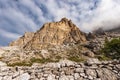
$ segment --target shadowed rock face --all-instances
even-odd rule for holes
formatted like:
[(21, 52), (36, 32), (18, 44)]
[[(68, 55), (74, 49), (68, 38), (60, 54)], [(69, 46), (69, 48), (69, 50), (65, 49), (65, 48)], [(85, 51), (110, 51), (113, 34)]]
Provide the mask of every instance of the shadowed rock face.
[[(65, 45), (71, 43), (81, 43), (86, 41), (86, 39), (84, 33), (79, 30), (80, 29), (76, 27), (76, 25), (71, 22), (72, 21), (65, 18), (62, 18), (61, 21), (57, 22), (53, 22), (44, 24), (41, 29), (36, 32), (33, 37), (30, 35), (31, 36), (29, 39), (30, 40), (25, 41), (26, 44), (25, 44), (24, 49), (41, 49), (56, 45)], [(21, 45), (21, 43), (20, 45), (19, 42), (24, 44), (24, 42), (22, 40), (26, 40), (27, 37), (22, 37), (24, 38), (21, 38), (18, 40), (12, 43), (18, 43), (18, 44), (15, 44), (16, 45), (22, 46)], [(13, 44), (10, 44), (13, 46), (15, 45)], [(33, 38), (31, 40), (31, 37)]]
[(120, 25), (119, 27), (109, 30), (106, 31), (108, 32), (113, 32), (120, 33)]

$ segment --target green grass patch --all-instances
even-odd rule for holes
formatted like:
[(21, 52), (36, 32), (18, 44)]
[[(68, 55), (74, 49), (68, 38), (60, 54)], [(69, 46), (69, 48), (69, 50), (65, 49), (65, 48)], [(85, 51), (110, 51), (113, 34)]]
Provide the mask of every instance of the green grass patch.
[(13, 64), (9, 63), (8, 62), (7, 66), (12, 66), (10, 67), (19, 66), (31, 66), (33, 64), (29, 62), (26, 62), (22, 61), (24, 62), (20, 62), (12, 63)]
[(100, 61), (111, 60), (111, 58), (109, 58), (104, 55), (96, 55), (95, 57), (99, 59)]
[(54, 62), (58, 62), (59, 60), (58, 59), (54, 60), (53, 60), (49, 58), (45, 59), (46, 58), (41, 59), (37, 58), (32, 58), (30, 59), (31, 63), (43, 63)]
[(84, 62), (86, 60), (83, 58), (76, 57), (74, 56), (70, 56), (72, 57), (68, 57), (68, 61), (69, 60), (77, 62)]

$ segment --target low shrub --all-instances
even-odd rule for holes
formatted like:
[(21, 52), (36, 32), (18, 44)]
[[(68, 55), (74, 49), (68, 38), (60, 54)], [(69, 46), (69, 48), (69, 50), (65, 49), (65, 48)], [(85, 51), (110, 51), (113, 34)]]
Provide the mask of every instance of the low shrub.
[(106, 57), (108, 58), (115, 59), (120, 59), (120, 38), (114, 38), (116, 39), (112, 39), (111, 41), (106, 40), (104, 46), (105, 47), (101, 49), (102, 54)]

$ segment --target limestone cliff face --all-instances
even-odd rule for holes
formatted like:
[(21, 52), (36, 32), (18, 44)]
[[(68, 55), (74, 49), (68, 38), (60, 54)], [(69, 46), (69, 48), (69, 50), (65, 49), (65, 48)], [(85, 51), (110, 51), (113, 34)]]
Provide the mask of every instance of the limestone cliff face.
[(9, 46), (18, 46), (23, 47), (26, 43), (30, 41), (34, 35), (34, 33), (32, 32), (25, 32), (25, 34), (17, 40), (10, 43)]
[[(58, 45), (65, 45), (71, 43), (81, 43), (86, 41), (86, 39), (84, 33), (79, 30), (80, 29), (76, 27), (76, 25), (71, 22), (72, 21), (65, 18), (62, 18), (61, 21), (57, 22), (53, 22), (44, 24), (41, 29), (36, 32), (32, 38), (32, 39), (30, 38), (27, 43), (22, 41), (28, 37), (26, 37), (20, 38), (20, 39), (12, 43), (16, 43), (15, 45), (21, 45), (19, 46), (23, 45), (25, 43), (24, 47), (22, 48), (27, 49), (40, 49), (47, 48), (51, 46)], [(13, 45), (15, 44), (11, 44)], [(19, 43), (20, 41), (20, 44)]]

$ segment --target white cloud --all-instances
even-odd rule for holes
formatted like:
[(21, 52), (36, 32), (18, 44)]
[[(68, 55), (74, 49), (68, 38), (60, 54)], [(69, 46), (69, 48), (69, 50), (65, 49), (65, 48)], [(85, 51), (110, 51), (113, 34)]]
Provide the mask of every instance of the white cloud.
[(112, 28), (115, 26), (116, 26), (120, 25), (120, 15), (119, 17), (120, 11), (120, 0), (0, 0), (0, 33), (2, 36), (2, 37), (0, 36), (0, 38), (9, 39), (16, 39), (26, 31), (35, 31), (41, 27), (45, 22), (58, 21), (62, 18), (65, 17), (69, 18), (70, 19), (83, 31), (88, 32), (93, 30), (99, 27), (104, 27), (104, 29)]
[(90, 29), (88, 31), (94, 30), (95, 29), (99, 27), (103, 27), (105, 29), (111, 29), (115, 27), (118, 27), (120, 24), (120, 15), (119, 17), (120, 11), (120, 1), (114, 0), (101, 0), (100, 5), (98, 5), (98, 7), (91, 13), (95, 15), (91, 18), (91, 21), (87, 23), (83, 23), (83, 26), (81, 26), (85, 29), (84, 30)]
[(16, 39), (16, 37), (20, 37), (21, 35), (9, 32), (8, 32), (4, 30), (0, 29), (0, 32), (3, 34), (0, 34), (0, 35), (5, 37), (8, 38)]

